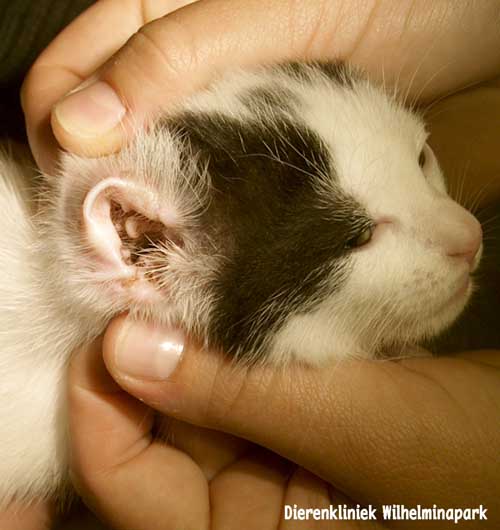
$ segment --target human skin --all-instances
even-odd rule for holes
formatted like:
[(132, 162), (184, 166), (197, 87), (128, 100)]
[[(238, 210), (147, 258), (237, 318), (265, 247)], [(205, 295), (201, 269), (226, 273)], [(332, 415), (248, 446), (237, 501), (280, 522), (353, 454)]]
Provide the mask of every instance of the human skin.
[[(214, 528), (235, 528), (243, 517), (247, 528), (278, 528), (283, 502), (319, 507), (332, 502), (421, 504), (447, 506), (488, 506), (490, 520), (480, 528), (497, 527), (500, 515), (494, 512), (498, 496), (500, 437), (498, 429), (500, 394), (500, 365), (497, 352), (467, 352), (450, 359), (416, 359), (397, 362), (342, 363), (318, 370), (294, 366), (278, 371), (268, 366), (249, 370), (229, 364), (216, 352), (202, 352), (188, 341), (179, 365), (169, 379), (133, 376), (123, 358), (135, 352), (147, 361), (171, 330), (151, 330), (139, 323), (132, 328), (120, 317), (109, 328), (104, 341), (104, 361), (118, 387), (103, 368), (100, 342), (75, 356), (71, 367), (69, 392), (74, 477), (80, 494), (99, 515), (119, 529), (206, 528), (210, 517)], [(140, 121), (207, 83), (215, 70), (285, 59), (338, 58), (352, 61), (389, 85), (396, 81), (400, 91), (426, 104), (465, 86), (469, 88), (436, 104), (429, 114), (432, 144), (448, 176), (461, 175), (468, 165), (463, 193), (472, 200), (487, 184), (486, 197), (499, 195), (500, 162), (496, 149), (500, 109), (500, 8), (495, 1), (453, 3), (445, 1), (391, 2), (276, 2), (201, 0), (171, 15), (147, 24), (182, 2), (126, 2), (106, 0), (96, 5), (58, 37), (35, 64), (24, 85), (23, 100), (31, 146), (40, 166), (49, 171), (56, 157), (57, 143), (49, 127), (52, 106), (99, 67), (97, 77), (116, 90), (125, 107), (121, 122), (105, 133), (74, 126), (77, 106), (88, 111), (81, 92), (68, 108), (74, 114), (72, 127), (62, 103), (52, 115), (53, 129), (61, 146), (80, 154), (96, 155), (119, 149)], [(150, 406), (178, 420), (172, 424), (175, 446), (156, 443), (151, 436)], [(138, 350), (148, 336), (149, 349)], [(68, 58), (68, 45), (77, 54)], [(112, 116), (103, 112), (109, 126)]]

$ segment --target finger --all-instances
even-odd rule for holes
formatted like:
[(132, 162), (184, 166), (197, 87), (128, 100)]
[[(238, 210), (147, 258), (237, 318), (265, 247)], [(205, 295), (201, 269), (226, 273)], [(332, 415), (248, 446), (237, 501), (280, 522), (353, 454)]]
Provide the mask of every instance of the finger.
[(203, 472), (208, 482), (215, 477), (223, 470), (228, 467), (250, 450), (251, 445), (248, 441), (217, 431), (196, 426), (176, 420), (170, 420), (168, 423), (168, 431), (166, 435), (169, 444), (190, 456)]
[(497, 370), (500, 370), (500, 357), (497, 350), (481, 350), (477, 351), (464, 352), (457, 354), (458, 357), (472, 361), (476, 363), (482, 363), (489, 367), (494, 368)]
[(292, 465), (280, 457), (262, 449), (257, 449), (239, 460), (220, 473), (211, 483), (210, 487), (212, 528), (219, 530), (242, 528), (246, 530), (274, 530), (278, 527), (281, 516), (282, 504), (287, 482), (292, 470)]
[(111, 56), (143, 25), (194, 0), (101, 0), (88, 9), (59, 34), (56, 38), (39, 57), (29, 72), (23, 84), (21, 97), (26, 120), (27, 133), (34, 156), (39, 166), (46, 171), (50, 170), (55, 159), (58, 146), (50, 130), (50, 112), (56, 102), (87, 78)]
[[(199, 350), (191, 344), (183, 345), (180, 334), (119, 318), (112, 323), (105, 337), (104, 350), (106, 366), (120, 386), (164, 413), (194, 424), (231, 433), (266, 447), (333, 482), (350, 497), (365, 503), (381, 503), (399, 501), (408, 503), (449, 501), (448, 494), (456, 502), (469, 499), (473, 491), (482, 491), (485, 480), (494, 485), (499, 471), (495, 452), (500, 445), (499, 433), (496, 428), (496, 408), (491, 405), (500, 398), (499, 374), (483, 364), (461, 359), (421, 359), (402, 362), (344, 362), (320, 369), (291, 365), (284, 369), (262, 366), (247, 368), (236, 365), (213, 353)], [(467, 490), (451, 492), (448, 482), (470, 476)], [(480, 478), (475, 466), (490, 459), (493, 467), (482, 469)], [(408, 489), (405, 484), (411, 479), (413, 487)], [(464, 462), (464, 452), (470, 455)]]
[[(155, 115), (159, 109), (171, 106), (174, 101), (205, 85), (216, 73), (235, 65), (246, 66), (289, 59), (346, 59), (363, 67), (380, 78), (383, 70), (386, 82), (398, 81), (403, 91), (410, 90), (415, 95), (435, 95), (492, 75), (500, 70), (500, 59), (496, 51), (500, 45), (500, 7), (492, 0), (478, 4), (463, 3), (451, 10), (446, 2), (348, 2), (341, 0), (318, 0), (314, 2), (298, 2), (294, 0), (279, 0), (264, 3), (259, 0), (202, 0), (143, 26), (101, 69), (98, 82), (67, 98), (55, 108), (52, 122), (55, 133), (62, 146), (76, 153), (96, 156), (117, 149), (134, 128), (147, 116)], [(482, 21), (481, 25), (473, 25), (468, 33), (463, 32), (463, 21), (469, 17)], [(113, 100), (113, 111), (102, 111)], [(102, 112), (106, 119), (94, 119)], [(108, 119), (111, 112), (115, 120)], [(100, 105), (97, 100), (107, 102)]]
[(318, 521), (312, 518), (306, 522), (294, 516), (293, 508), (302, 509), (326, 509), (330, 507), (330, 502), (328, 486), (325, 482), (306, 470), (299, 467), (294, 472), (289, 480), (283, 502), (283, 508), (279, 530), (302, 530), (307, 524), (307, 528), (313, 530), (317, 528), (321, 530), (330, 528), (337, 528), (338, 522), (332, 522), (330, 527), (325, 520)]
[[(370, 529), (375, 530), (381, 528), (373, 521), (364, 521), (360, 518), (349, 517), (348, 511), (363, 508), (358, 504), (353, 502), (344, 495), (336, 490), (313, 474), (302, 468), (298, 468), (289, 480), (284, 500), (284, 506), (281, 524), (278, 530), (301, 530), (306, 527), (311, 530), (318, 529), (325, 530), (366, 530)], [(320, 512), (316, 512), (316, 517), (311, 513), (307, 519), (304, 510), (322, 510), (326, 515), (322, 517)], [(333, 518), (332, 513), (337, 519)]]
[(151, 436), (152, 414), (146, 406), (123, 392), (107, 374), (101, 356), (100, 343), (96, 342), (89, 350), (79, 352), (72, 361), (69, 373), (69, 395), (72, 475), (78, 491), (93, 510), (114, 528), (126, 530), (164, 530), (180, 528), (202, 530), (208, 527), (208, 502), (207, 483), (199, 468), (189, 457), (175, 449), (154, 441)]

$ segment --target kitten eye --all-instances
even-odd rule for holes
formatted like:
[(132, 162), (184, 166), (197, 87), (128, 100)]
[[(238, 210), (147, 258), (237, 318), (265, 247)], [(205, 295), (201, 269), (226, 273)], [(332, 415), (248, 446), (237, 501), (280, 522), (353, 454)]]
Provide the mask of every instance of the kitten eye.
[(425, 147), (420, 153), (418, 160), (419, 167), (422, 168), (425, 166), (427, 158), (426, 156)]
[(345, 247), (347, 249), (351, 249), (360, 247), (368, 243), (372, 238), (374, 226), (370, 225), (370, 226), (366, 227), (359, 233), (354, 237), (346, 242)]

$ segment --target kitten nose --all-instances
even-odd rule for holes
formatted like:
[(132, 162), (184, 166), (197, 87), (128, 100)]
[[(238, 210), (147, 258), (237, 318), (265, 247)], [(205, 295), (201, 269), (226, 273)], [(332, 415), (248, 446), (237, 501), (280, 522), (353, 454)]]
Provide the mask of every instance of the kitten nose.
[(464, 259), (473, 269), (480, 256), (482, 245), (482, 230), (481, 225), (475, 217), (463, 208), (459, 207), (461, 211), (458, 216), (456, 211), (454, 221), (450, 226), (450, 230), (448, 236), (448, 240), (445, 245), (446, 252), (448, 256), (455, 258)]

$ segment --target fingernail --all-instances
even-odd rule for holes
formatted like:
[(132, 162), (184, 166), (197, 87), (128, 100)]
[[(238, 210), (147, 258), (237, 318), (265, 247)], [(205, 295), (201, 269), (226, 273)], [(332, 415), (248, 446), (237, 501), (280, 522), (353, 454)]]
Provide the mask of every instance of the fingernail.
[(70, 94), (54, 107), (55, 116), (62, 128), (72, 135), (87, 137), (100, 136), (111, 130), (119, 124), (125, 114), (126, 110), (116, 93), (106, 82), (98, 81)]
[(184, 348), (184, 335), (180, 330), (159, 328), (146, 323), (130, 321), (125, 321), (116, 342), (116, 349), (114, 354), (115, 366), (123, 375), (141, 379), (158, 380), (167, 379), (174, 371), (182, 355)]

